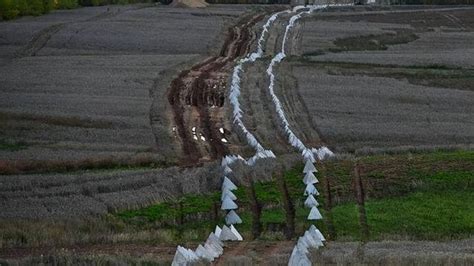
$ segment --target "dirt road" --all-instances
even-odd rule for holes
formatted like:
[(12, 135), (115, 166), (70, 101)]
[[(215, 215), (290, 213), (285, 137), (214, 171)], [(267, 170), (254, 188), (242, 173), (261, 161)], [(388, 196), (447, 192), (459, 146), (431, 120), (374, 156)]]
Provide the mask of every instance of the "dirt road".
[(172, 108), (173, 116), (176, 129), (182, 148), (184, 161), (189, 164), (195, 163), (201, 160), (217, 159), (228, 153), (228, 149), (222, 139), (231, 132), (224, 128), (224, 120), (225, 116), (223, 107), (225, 102), (227, 81), (234, 64), (234, 60), (247, 54), (254, 39), (253, 26), (265, 16), (265, 14), (259, 14), (244, 17), (234, 26), (229, 29), (223, 46), (218, 56), (209, 58), (187, 70), (182, 71), (177, 78), (172, 81), (168, 94), (168, 100)]

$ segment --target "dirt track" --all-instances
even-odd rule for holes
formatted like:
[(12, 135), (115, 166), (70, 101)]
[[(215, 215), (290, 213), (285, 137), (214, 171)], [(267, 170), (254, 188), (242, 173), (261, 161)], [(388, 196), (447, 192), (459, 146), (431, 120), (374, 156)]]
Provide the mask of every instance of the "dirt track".
[[(227, 81), (236, 58), (244, 56), (249, 50), (255, 36), (252, 32), (252, 27), (263, 18), (265, 14), (259, 14), (251, 17), (246, 17), (242, 19), (234, 26), (230, 28), (219, 56), (209, 58), (187, 70), (182, 71), (176, 79), (172, 81), (168, 95), (168, 99), (173, 111), (174, 122), (176, 126), (177, 133), (181, 141), (184, 160), (189, 164), (198, 162), (200, 158), (217, 159), (228, 153), (228, 149), (221, 139), (226, 136), (218, 130), (223, 127), (224, 121), (223, 105), (225, 101)], [(200, 131), (205, 140), (201, 141), (201, 136), (195, 136), (200, 139), (194, 140), (192, 134), (192, 128), (196, 128), (198, 124), (197, 130)]]
[[(364, 244), (357, 242), (332, 242), (320, 250), (312, 250), (311, 259), (315, 265), (332, 265), (337, 264), (350, 265), (355, 264), (364, 265), (471, 265), (474, 261), (473, 239), (446, 242), (414, 241), (392, 241), (370, 242)], [(118, 244), (114, 245), (99, 245), (77, 246), (68, 247), (63, 249), (49, 248), (15, 249), (5, 249), (0, 251), (0, 258), (13, 262), (24, 260), (28, 261), (28, 257), (50, 259), (48, 255), (70, 257), (77, 258), (95, 255), (95, 259), (103, 262), (106, 258), (111, 261), (122, 261), (126, 258), (130, 260), (130, 257), (169, 264), (172, 260), (176, 247), (172, 245), (165, 245)], [(225, 249), (224, 255), (212, 264), (217, 266), (256, 265), (280, 266), (287, 265), (294, 243), (290, 241), (248, 241), (240, 243), (228, 243)], [(189, 245), (190, 248), (196, 245)]]

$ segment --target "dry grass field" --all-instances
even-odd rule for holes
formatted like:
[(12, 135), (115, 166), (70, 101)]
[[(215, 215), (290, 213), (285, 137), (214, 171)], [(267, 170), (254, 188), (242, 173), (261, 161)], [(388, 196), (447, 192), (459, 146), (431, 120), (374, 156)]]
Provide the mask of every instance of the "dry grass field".
[(37, 18), (25, 18), (3, 23), (0, 30), (2, 54), (0, 89), (2, 94), (0, 101), (1, 143), (10, 144), (13, 148), (0, 150), (1, 160), (34, 161), (99, 159), (112, 156), (119, 157), (147, 156), (156, 159), (172, 146), (161, 139), (167, 139), (171, 134), (170, 130), (163, 135), (154, 135), (150, 122), (151, 106), (164, 106), (163, 97), (168, 86), (159, 87), (153, 86), (162, 80), (169, 81), (172, 77), (164, 76), (163, 73), (174, 75), (173, 69), (186, 62), (191, 62), (206, 55), (221, 44), (219, 37), (225, 32), (228, 24), (245, 11), (247, 7), (214, 7), (204, 10), (180, 10), (150, 6), (86, 8), (68, 11), (59, 11)]
[[(47, 264), (126, 265), (132, 264), (169, 265), (178, 243), (194, 249), (223, 217), (219, 211), (220, 161), (214, 159), (230, 151), (249, 157), (254, 153), (232, 129), (231, 108), (226, 94), (234, 61), (254, 49), (264, 21), (283, 6), (214, 5), (204, 8), (175, 8), (151, 4), (92, 7), (56, 11), (40, 17), (24, 17), (0, 24), (0, 264), (27, 265)], [(474, 177), (473, 148), (474, 136), (474, 7), (356, 6), (325, 9), (303, 17), (289, 35), (287, 50), (288, 57), (275, 68), (276, 80), (275, 89), (294, 132), (308, 146), (326, 145), (338, 155), (335, 159), (321, 165), (319, 190), (324, 220), (316, 224), (330, 240), (326, 248), (311, 253), (314, 265), (352, 264), (371, 265), (469, 265), (474, 263), (472, 210)], [(273, 150), (278, 158), (259, 161), (252, 171), (240, 163), (235, 166), (239, 212), (245, 222), (238, 227), (247, 241), (227, 244), (224, 254), (214, 265), (286, 265), (295, 241), (287, 238), (283, 231), (288, 222), (283, 202), (292, 199), (296, 209), (296, 236), (309, 225), (303, 206), (300, 157), (284, 137), (268, 91), (267, 65), (281, 46), (284, 31), (291, 14), (282, 14), (270, 29), (262, 58), (244, 67), (240, 101), (244, 114), (242, 121), (264, 146)], [(370, 235), (364, 235), (358, 219), (354, 180), (354, 169), (361, 169)], [(215, 143), (218, 128), (223, 126), (228, 143)], [(261, 217), (254, 219), (252, 204), (261, 204)], [(195, 125), (206, 141), (191, 138)], [(250, 227), (261, 222), (261, 232), (257, 236)], [(282, 182), (291, 189), (288, 198), (281, 196), (285, 193)]]

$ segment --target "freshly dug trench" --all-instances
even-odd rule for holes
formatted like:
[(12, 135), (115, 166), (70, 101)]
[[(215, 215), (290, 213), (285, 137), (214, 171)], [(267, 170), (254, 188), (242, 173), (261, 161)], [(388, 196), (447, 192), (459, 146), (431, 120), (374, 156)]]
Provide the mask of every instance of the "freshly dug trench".
[[(168, 100), (170, 104), (176, 131), (179, 138), (182, 150), (182, 159), (188, 164), (194, 164), (200, 161), (210, 160), (222, 157), (228, 153), (228, 149), (222, 141), (223, 135), (218, 129), (224, 125), (224, 114), (223, 107), (225, 100), (225, 94), (226, 82), (230, 74), (235, 59), (248, 53), (253, 40), (252, 27), (266, 14), (258, 14), (245, 17), (230, 29), (219, 56), (209, 58), (187, 70), (182, 71), (171, 83), (168, 93)], [(198, 125), (197, 132), (191, 129)]]

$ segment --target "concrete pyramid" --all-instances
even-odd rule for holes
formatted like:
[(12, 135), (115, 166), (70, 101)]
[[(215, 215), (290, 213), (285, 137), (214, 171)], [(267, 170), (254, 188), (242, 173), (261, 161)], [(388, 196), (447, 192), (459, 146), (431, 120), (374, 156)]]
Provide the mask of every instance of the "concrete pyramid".
[[(219, 236), (218, 236), (214, 233), (211, 232), (209, 235), (207, 241), (206, 239), (206, 243), (213, 243), (217, 245), (218, 246), (223, 247), (224, 245), (224, 244), (220, 239), (219, 241)], [(217, 226), (215, 227), (220, 229), (218, 230), (222, 230)], [(220, 236), (220, 231), (219, 234)]]
[(316, 241), (313, 237), (309, 232), (310, 231), (306, 231), (304, 235), (303, 236), (305, 240), (308, 244), (310, 248), (317, 248), (318, 246)]
[(307, 172), (309, 173), (306, 173), (304, 178), (303, 181), (306, 185), (310, 184), (314, 184), (319, 182), (318, 180), (312, 172)]
[(195, 262), (200, 259), (199, 258), (194, 252), (194, 251), (181, 247), (183, 246), (178, 246), (172, 264), (172, 266), (176, 266), (189, 265), (194, 262)]
[(319, 206), (319, 204), (316, 199), (315, 199), (313, 195), (310, 194), (305, 201), (304, 204), (307, 208), (310, 208)]
[(321, 240), (317, 237), (316, 237), (312, 234), (311, 234), (309, 230), (305, 232), (304, 236), (305, 238), (308, 242), (312, 248), (318, 248), (324, 245)]
[(305, 165), (303, 171), (303, 173), (313, 172), (317, 172), (316, 168), (315, 167), (311, 161), (310, 160), (306, 160)]
[(288, 265), (291, 266), (311, 266), (312, 264), (310, 260), (308, 258), (306, 254), (299, 250), (297, 246), (296, 245), (290, 257), (290, 259)]
[(221, 197), (221, 201), (223, 201), (226, 195), (229, 196), (232, 200), (236, 200), (237, 198), (233, 192), (226, 188), (222, 191)]
[(213, 261), (214, 260), (214, 256), (200, 244), (197, 248), (195, 252), (196, 256), (198, 256), (198, 257), (209, 261)]
[(225, 196), (222, 202), (221, 209), (224, 210), (230, 210), (237, 209), (238, 207), (236, 203), (228, 196)]
[(315, 162), (315, 159), (313, 154), (311, 150), (309, 149), (304, 149), (302, 153), (302, 155), (306, 161), (309, 161), (313, 163)]
[(220, 254), (216, 251), (215, 247), (211, 245), (206, 243), (205, 245), (204, 243), (204, 247), (208, 253), (209, 254), (215, 259), (216, 258), (220, 256), (222, 254)]
[(222, 230), (217, 224), (214, 232), (214, 234), (218, 239), (220, 235)]
[(215, 257), (216, 257), (220, 256), (223, 252), (223, 244), (221, 240), (217, 239), (215, 235), (211, 236), (206, 241), (204, 246), (208, 251), (211, 254)]
[(230, 228), (232, 232), (237, 238), (238, 241), (242, 241), (243, 239), (243, 237), (241, 235), (233, 225), (231, 225)]
[(322, 216), (317, 207), (312, 207), (307, 219), (310, 220), (318, 220), (322, 219)]
[(299, 237), (297, 243), (296, 247), (302, 252), (305, 254), (308, 254), (309, 252), (309, 247), (310, 247), (308, 242), (306, 241), (304, 237)]
[(318, 159), (322, 161), (323, 160), (330, 159), (328, 158), (334, 157), (334, 153), (328, 148), (325, 146), (322, 147), (318, 149), (312, 149), (312, 152), (317, 155)]
[(236, 190), (237, 188), (237, 186), (226, 176), (224, 176), (224, 179), (222, 185), (222, 191), (228, 190), (233, 191), (231, 190)]
[(237, 241), (238, 239), (238, 237), (232, 232), (230, 228), (225, 225), (222, 227), (222, 231), (220, 235), (219, 239), (223, 241)]
[(231, 224), (238, 224), (242, 223), (242, 221), (241, 219), (234, 210), (232, 210), (228, 212), (225, 218), (226, 222), (226, 224), (230, 225)]
[(184, 248), (185, 247), (181, 247), (184, 253), (188, 260), (188, 261), (192, 261), (191, 262), (199, 260), (199, 258), (192, 250)]
[(307, 184), (305, 190), (304, 195), (314, 195), (318, 196), (319, 194), (319, 193), (316, 188), (313, 184)]
[(326, 241), (326, 240), (323, 235), (316, 227), (317, 226), (311, 225), (309, 230), (310, 232), (310, 233), (314, 234), (320, 239), (322, 240), (320, 241)]
[(174, 266), (180, 266), (189, 264), (187, 256), (184, 254), (180, 246), (179, 245), (176, 251), (171, 265)]

